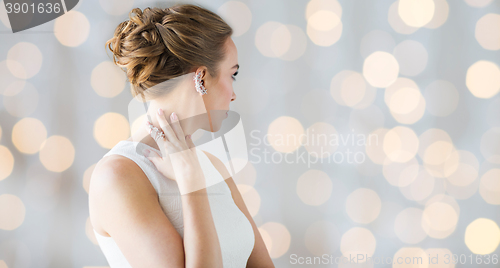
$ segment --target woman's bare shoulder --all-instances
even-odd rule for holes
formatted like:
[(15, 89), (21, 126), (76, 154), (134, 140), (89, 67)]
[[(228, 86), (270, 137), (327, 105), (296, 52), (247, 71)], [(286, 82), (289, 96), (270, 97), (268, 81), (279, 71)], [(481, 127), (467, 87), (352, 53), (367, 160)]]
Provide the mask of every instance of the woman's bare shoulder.
[(131, 183), (150, 182), (144, 172), (134, 161), (127, 157), (118, 154), (114, 154), (102, 158), (96, 165), (90, 179), (89, 193), (90, 195), (92, 185), (95, 191), (97, 187), (105, 187), (109, 184), (122, 183)]
[(106, 232), (103, 227), (103, 215), (110, 213), (107, 208), (114, 206), (110, 205), (124, 198), (133, 198), (134, 195), (139, 195), (145, 197), (138, 199), (146, 202), (150, 202), (144, 198), (147, 197), (153, 199), (157, 199), (157, 193), (140, 167), (132, 160), (126, 157), (119, 155), (111, 155), (103, 158), (97, 163), (91, 176), (89, 188), (89, 206), (90, 218), (92, 225), (96, 231), (102, 234)]

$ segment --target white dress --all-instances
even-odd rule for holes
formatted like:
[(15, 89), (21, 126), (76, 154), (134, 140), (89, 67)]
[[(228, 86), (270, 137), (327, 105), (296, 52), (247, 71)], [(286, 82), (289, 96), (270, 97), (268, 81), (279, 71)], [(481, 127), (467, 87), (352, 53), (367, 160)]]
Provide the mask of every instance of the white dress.
[[(245, 267), (254, 246), (254, 234), (251, 224), (243, 213), (239, 209), (232, 198), (230, 189), (204, 152), (197, 148), (197, 155), (208, 185), (212, 185), (207, 188), (210, 206), (221, 248), (223, 263), (223, 267), (227, 268), (240, 267)], [(102, 157), (114, 154), (119, 154), (132, 160), (143, 170), (158, 194), (159, 202), (165, 214), (178, 232), (182, 238), (184, 229), (181, 198), (178, 187), (176, 182), (163, 176), (147, 158), (142, 155), (142, 150), (146, 148), (161, 153), (157, 150), (143, 143), (125, 140), (120, 142)], [(127, 268), (132, 267), (128, 262), (112, 237), (102, 236), (94, 230), (97, 241), (111, 268)], [(217, 181), (223, 182), (214, 184), (207, 181)]]

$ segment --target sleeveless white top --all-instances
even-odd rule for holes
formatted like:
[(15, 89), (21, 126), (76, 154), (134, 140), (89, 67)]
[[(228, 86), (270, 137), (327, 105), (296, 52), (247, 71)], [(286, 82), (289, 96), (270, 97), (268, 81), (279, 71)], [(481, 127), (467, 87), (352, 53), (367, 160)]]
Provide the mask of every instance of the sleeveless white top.
[[(223, 263), (223, 267), (245, 267), (254, 246), (254, 234), (251, 224), (234, 202), (229, 188), (221, 175), (204, 152), (197, 148), (197, 155), (208, 185), (207, 189), (209, 202), (221, 249)], [(141, 154), (144, 149), (154, 150), (161, 155), (160, 151), (140, 142), (122, 140), (108, 152), (103, 157), (113, 154), (118, 154), (133, 160), (144, 172), (158, 194), (159, 202), (163, 211), (182, 238), (184, 229), (181, 196), (176, 182), (163, 176), (147, 158)], [(112, 237), (102, 236), (94, 230), (97, 241), (111, 268), (128, 268), (132, 267), (128, 262)], [(221, 181), (214, 185), (213, 181)]]

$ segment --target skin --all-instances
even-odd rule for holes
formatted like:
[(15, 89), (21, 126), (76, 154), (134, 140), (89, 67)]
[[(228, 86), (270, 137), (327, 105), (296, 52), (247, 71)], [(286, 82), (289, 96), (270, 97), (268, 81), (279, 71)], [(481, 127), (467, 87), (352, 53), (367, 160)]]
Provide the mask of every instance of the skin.
[[(222, 260), (219, 243), (205, 189), (181, 196), (184, 221), (184, 241), (179, 235), (164, 213), (158, 201), (158, 195), (141, 168), (130, 159), (119, 155), (110, 155), (99, 161), (92, 175), (89, 191), (90, 220), (94, 229), (103, 236), (112, 236), (129, 262), (133, 267), (222, 267)], [(167, 95), (151, 100), (147, 112), (153, 125), (160, 128), (159, 120), (164, 120), (167, 124), (181, 128), (185, 136), (190, 135), (200, 128), (210, 131), (218, 131), (223, 118), (220, 111), (229, 110), (229, 104), (236, 99), (232, 84), (233, 78), (239, 67), (237, 57), (237, 49), (232, 39), (228, 38), (225, 44), (226, 57), (221, 61), (218, 77), (212, 77), (205, 66), (197, 67), (193, 72), (202, 72), (202, 79), (208, 94), (202, 95), (194, 90), (194, 81), (187, 82)], [(247, 267), (274, 267), (265, 245), (256, 225), (246, 207), (240, 193), (225, 166), (217, 157), (205, 152), (214, 166), (224, 178), (231, 192), (234, 202), (251, 223), (255, 236), (254, 248), (248, 260)], [(143, 126), (127, 140), (140, 141), (153, 148), (158, 149), (158, 145), (150, 135), (147, 127)], [(172, 120), (169, 116), (174, 110), (179, 120)], [(163, 110), (163, 118), (155, 114), (159, 107)], [(185, 105), (189, 103), (202, 105)], [(168, 170), (172, 166), (163, 168)]]

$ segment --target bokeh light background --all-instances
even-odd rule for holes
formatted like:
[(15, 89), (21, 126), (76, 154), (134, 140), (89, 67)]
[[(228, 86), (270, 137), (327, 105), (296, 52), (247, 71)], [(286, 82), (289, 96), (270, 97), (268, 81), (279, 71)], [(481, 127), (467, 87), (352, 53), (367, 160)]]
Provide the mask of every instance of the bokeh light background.
[[(242, 116), (250, 150), (255, 149), (245, 170), (234, 178), (265, 241), (276, 267), (290, 267), (291, 255), (310, 257), (326, 254), (337, 256), (361, 253), (376, 257), (421, 256), (451, 254), (466, 255), (467, 264), (418, 265), (413, 267), (499, 267), (495, 265), (476, 264), (476, 254), (499, 254), (500, 228), (500, 0), (332, 0), (286, 1), (249, 0), (237, 1), (206, 0), (194, 2), (219, 13), (234, 29), (233, 39), (238, 49), (240, 72), (234, 84), (237, 99), (230, 108)], [(131, 98), (129, 82), (103, 48), (118, 23), (128, 18), (128, 13), (133, 7), (169, 6), (168, 2), (121, 0), (87, 0), (56, 20), (12, 35), (3, 2), (0, 8), (0, 267), (104, 267), (108, 265), (96, 242), (88, 216), (88, 183), (95, 163), (120, 140), (127, 139), (140, 120), (131, 125), (127, 117), (127, 105)], [(360, 145), (356, 143), (306, 145), (314, 133), (352, 138), (371, 134), (380, 139), (377, 144)], [(334, 153), (348, 151), (367, 156), (364, 162), (327, 162)], [(324, 163), (285, 162), (283, 157), (303, 154), (318, 162), (321, 149), (331, 155), (320, 157)], [(289, 135), (286, 144), (274, 139), (280, 135)], [(397, 264), (376, 267), (411, 267)], [(268, 151), (268, 163), (264, 162), (264, 151)], [(365, 262), (361, 267), (374, 267)]]

